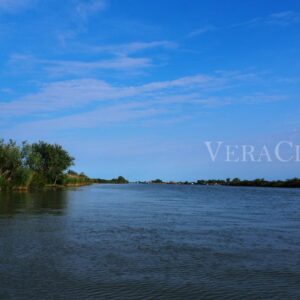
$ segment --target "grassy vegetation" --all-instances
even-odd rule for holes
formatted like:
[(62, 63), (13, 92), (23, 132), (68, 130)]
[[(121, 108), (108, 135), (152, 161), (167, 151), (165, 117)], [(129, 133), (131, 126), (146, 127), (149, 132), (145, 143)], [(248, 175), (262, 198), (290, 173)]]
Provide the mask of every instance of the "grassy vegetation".
[(77, 173), (73, 171), (70, 171), (64, 176), (62, 184), (65, 186), (80, 186), (84, 185), (91, 184), (93, 183), (92, 179), (91, 179), (83, 173), (77, 174)]

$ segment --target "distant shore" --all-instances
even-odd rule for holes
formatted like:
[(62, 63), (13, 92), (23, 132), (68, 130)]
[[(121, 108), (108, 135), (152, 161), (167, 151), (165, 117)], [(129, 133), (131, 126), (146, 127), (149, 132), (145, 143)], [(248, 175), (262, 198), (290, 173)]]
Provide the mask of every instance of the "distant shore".
[[(39, 190), (44, 189), (59, 189), (72, 188), (92, 185), (93, 184), (127, 184), (132, 183), (139, 184), (168, 185), (196, 186), (217, 186), (240, 187), (257, 187), (280, 188), (300, 188), (300, 178), (289, 179), (284, 181), (267, 181), (263, 179), (249, 180), (232, 179), (222, 180), (208, 180), (186, 181), (163, 181), (159, 179), (148, 181), (144, 181), (130, 182), (122, 176), (112, 179), (91, 179), (86, 176), (84, 177), (77, 175), (66, 175), (65, 180), (63, 184), (47, 184), (39, 188)], [(30, 187), (20, 186), (10, 189), (13, 191), (26, 192), (32, 190)]]
[(285, 188), (300, 188), (300, 178), (295, 178), (284, 180), (269, 181), (264, 179), (246, 180), (242, 180), (238, 178), (231, 179), (227, 178), (226, 180), (218, 179), (203, 180), (191, 181), (164, 181), (160, 179), (153, 180), (149, 181), (139, 181), (136, 183), (143, 184), (157, 184), (180, 185), (193, 185), (214, 186), (232, 186), (255, 187), (262, 187)]

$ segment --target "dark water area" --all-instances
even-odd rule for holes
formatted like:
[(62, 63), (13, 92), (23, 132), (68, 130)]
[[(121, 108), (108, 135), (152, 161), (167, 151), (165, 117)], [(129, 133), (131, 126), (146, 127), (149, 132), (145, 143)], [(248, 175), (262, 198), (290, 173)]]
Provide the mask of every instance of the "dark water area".
[(286, 189), (149, 185), (94, 185), (75, 189), (29, 193), (0, 193), (0, 299), (28, 300), (41, 299), (257, 299), (300, 299), (300, 190)]

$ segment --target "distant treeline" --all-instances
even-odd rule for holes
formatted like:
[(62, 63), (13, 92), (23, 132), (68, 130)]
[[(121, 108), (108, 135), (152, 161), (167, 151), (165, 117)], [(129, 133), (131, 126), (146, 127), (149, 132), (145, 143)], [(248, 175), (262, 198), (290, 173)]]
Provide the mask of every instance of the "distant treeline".
[(168, 184), (189, 185), (211, 185), (234, 186), (238, 186), (261, 187), (271, 187), (294, 188), (300, 188), (300, 178), (295, 178), (282, 181), (282, 180), (273, 181), (269, 181), (264, 179), (246, 180), (242, 180), (238, 178), (231, 179), (229, 178), (225, 180), (220, 179), (218, 180), (198, 180), (194, 182), (187, 181), (183, 181), (177, 182), (173, 181), (165, 182), (160, 179), (156, 179), (151, 181), (137, 182), (143, 184)]
[(296, 188), (300, 188), (300, 178), (296, 178), (284, 180), (270, 181), (264, 179), (246, 180), (242, 180), (238, 178), (230, 179), (229, 178), (225, 180), (199, 180), (195, 183), (197, 184), (204, 185), (219, 185), (234, 186), (238, 186), (269, 187), (277, 187)]
[(11, 140), (7, 142), (0, 140), (0, 190), (24, 190), (40, 188), (48, 186), (54, 187), (61, 186), (76, 186), (95, 183), (129, 183), (122, 175), (116, 179), (109, 180), (99, 179), (91, 179), (83, 173), (77, 173), (68, 169), (74, 164), (74, 158), (65, 150), (60, 145), (47, 143), (42, 141), (31, 144), (24, 142), (19, 146), (15, 141)]
[(121, 176), (117, 177), (119, 178), (109, 179), (111, 180), (103, 179), (92, 179), (93, 184), (94, 183), (105, 184), (125, 184), (129, 183), (129, 181), (123, 177)]

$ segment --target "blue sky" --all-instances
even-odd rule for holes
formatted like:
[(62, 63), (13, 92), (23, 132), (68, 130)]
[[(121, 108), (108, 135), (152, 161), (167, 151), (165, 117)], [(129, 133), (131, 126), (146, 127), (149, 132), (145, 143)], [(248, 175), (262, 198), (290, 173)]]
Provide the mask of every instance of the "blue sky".
[(228, 144), (254, 144), (258, 149), (265, 144), (271, 148), (279, 141), (286, 140), (300, 145), (299, 97), (300, 87), (300, 2), (295, 0), (201, 1), (164, 0), (160, 1), (132, 0), (48, 0), (0, 0), (0, 128), (2, 138), (31, 141), (44, 140), (61, 144), (76, 157), (76, 170), (84, 170), (89, 176), (109, 178), (122, 174), (131, 180), (161, 178), (167, 180), (193, 180), (201, 178), (222, 178), (231, 177), (252, 178), (261, 177), (273, 179), (299, 176), (299, 162), (227, 163), (220, 159), (213, 164), (203, 141), (223, 141)]

